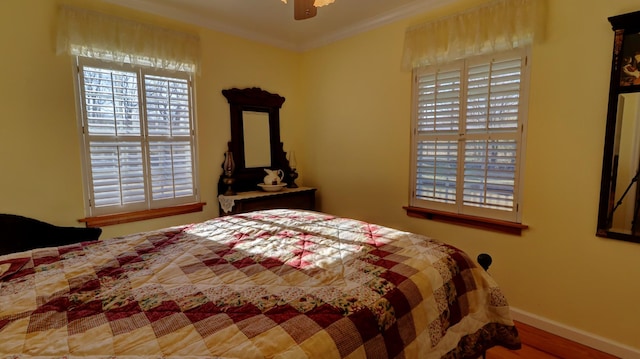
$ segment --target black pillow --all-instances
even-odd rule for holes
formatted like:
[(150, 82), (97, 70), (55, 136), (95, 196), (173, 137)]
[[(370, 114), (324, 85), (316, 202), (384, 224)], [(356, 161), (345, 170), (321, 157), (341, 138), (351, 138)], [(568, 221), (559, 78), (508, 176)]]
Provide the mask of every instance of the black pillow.
[(63, 227), (57, 226), (31, 218), (10, 214), (0, 214), (0, 255), (10, 253), (24, 251), (36, 248), (59, 246), (81, 242), (97, 240), (102, 232), (102, 228)]

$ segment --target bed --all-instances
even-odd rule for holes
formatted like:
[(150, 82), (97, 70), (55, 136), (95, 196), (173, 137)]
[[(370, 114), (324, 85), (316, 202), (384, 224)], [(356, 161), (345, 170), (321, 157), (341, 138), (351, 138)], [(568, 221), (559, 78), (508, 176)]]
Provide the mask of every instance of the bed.
[(504, 296), (490, 275), (476, 265), (463, 251), (433, 239), (364, 222), (311, 211), (287, 210), (265, 210), (217, 218), (203, 222), (121, 237), (32, 250), (0, 256), (0, 357), (30, 358), (77, 357), (270, 358), (477, 358), (495, 344), (516, 350), (521, 345)]

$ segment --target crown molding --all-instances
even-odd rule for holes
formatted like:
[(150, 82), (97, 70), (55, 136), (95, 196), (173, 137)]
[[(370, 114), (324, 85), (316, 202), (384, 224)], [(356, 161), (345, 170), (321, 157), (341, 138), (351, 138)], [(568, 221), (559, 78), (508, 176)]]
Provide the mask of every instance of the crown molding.
[(296, 44), (257, 32), (247, 30), (242, 27), (219, 21), (210, 18), (193, 12), (182, 10), (156, 3), (151, 0), (104, 0), (104, 1), (143, 12), (164, 17), (216, 31), (232, 35), (281, 48), (299, 52), (299, 50)]
[(156, 3), (151, 0), (103, 0), (111, 3), (144, 12), (180, 21), (212, 30), (240, 37), (249, 40), (296, 52), (305, 52), (382, 26), (390, 23), (426, 12), (454, 2), (457, 0), (440, 0), (416, 1), (393, 10), (380, 16), (373, 17), (353, 24), (352, 26), (328, 33), (316, 39), (304, 41), (300, 43), (287, 41), (255, 31), (247, 30), (243, 27), (220, 21), (195, 13), (182, 10)]
[(321, 47), (329, 44), (358, 34), (363, 33), (388, 24), (433, 10), (451, 3), (453, 3), (457, 0), (433, 0), (429, 1), (417, 1), (395, 9), (380, 16), (370, 18), (343, 29), (327, 34), (315, 40), (310, 41), (305, 44), (298, 44), (297, 51), (302, 52)]

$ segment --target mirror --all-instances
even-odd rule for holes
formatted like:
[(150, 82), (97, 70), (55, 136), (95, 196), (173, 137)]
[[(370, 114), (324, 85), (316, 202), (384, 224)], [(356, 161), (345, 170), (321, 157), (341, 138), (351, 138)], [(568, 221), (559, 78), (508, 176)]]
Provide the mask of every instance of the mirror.
[(636, 242), (640, 243), (640, 186), (638, 182), (640, 167), (640, 11), (608, 18), (615, 33), (612, 61), (608, 111), (605, 138), (598, 219), (597, 236)]
[[(274, 169), (282, 169), (287, 179), (292, 172), (286, 157), (280, 137), (279, 111), (286, 99), (281, 96), (256, 87), (241, 89), (236, 88), (223, 90), (222, 94), (226, 97), (230, 107), (231, 140), (228, 144), (228, 151), (232, 152), (235, 165), (232, 188), (237, 192), (258, 190), (257, 184), (262, 182), (266, 174), (263, 168)], [(218, 185), (218, 194), (225, 193), (227, 186), (223, 182), (224, 173), (220, 178)]]
[(250, 168), (262, 167), (262, 168), (271, 166), (269, 127), (269, 118), (268, 113), (263, 112), (243, 111), (242, 115), (243, 121), (243, 131), (245, 159), (245, 167)]
[(640, 222), (636, 220), (639, 208), (638, 203), (640, 199), (639, 186), (637, 186), (640, 154), (640, 119), (638, 109), (640, 94), (619, 94), (616, 127), (616, 133), (614, 143), (614, 170), (611, 177), (616, 179), (612, 184), (614, 199), (614, 205), (609, 214), (611, 225), (610, 231), (637, 236), (640, 235)]

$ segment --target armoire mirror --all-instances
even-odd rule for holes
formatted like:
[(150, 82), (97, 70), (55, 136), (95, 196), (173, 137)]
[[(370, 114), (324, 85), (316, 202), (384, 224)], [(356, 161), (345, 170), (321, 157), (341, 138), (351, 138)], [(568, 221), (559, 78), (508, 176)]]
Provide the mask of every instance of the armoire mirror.
[[(228, 144), (228, 149), (233, 155), (235, 165), (233, 189), (238, 192), (249, 191), (258, 189), (257, 184), (261, 183), (266, 174), (263, 168), (276, 169), (281, 169), (288, 178), (291, 171), (280, 137), (280, 130), (279, 111), (286, 99), (282, 96), (254, 87), (242, 89), (235, 88), (223, 90), (222, 93), (228, 101), (230, 109), (231, 140)], [(222, 181), (224, 174), (220, 179), (218, 186), (218, 193), (223, 194), (226, 188)]]
[(601, 182), (597, 236), (618, 239), (640, 243), (640, 186), (638, 182), (640, 167), (640, 11), (611, 17), (609, 19), (615, 33), (612, 60), (610, 86)]

